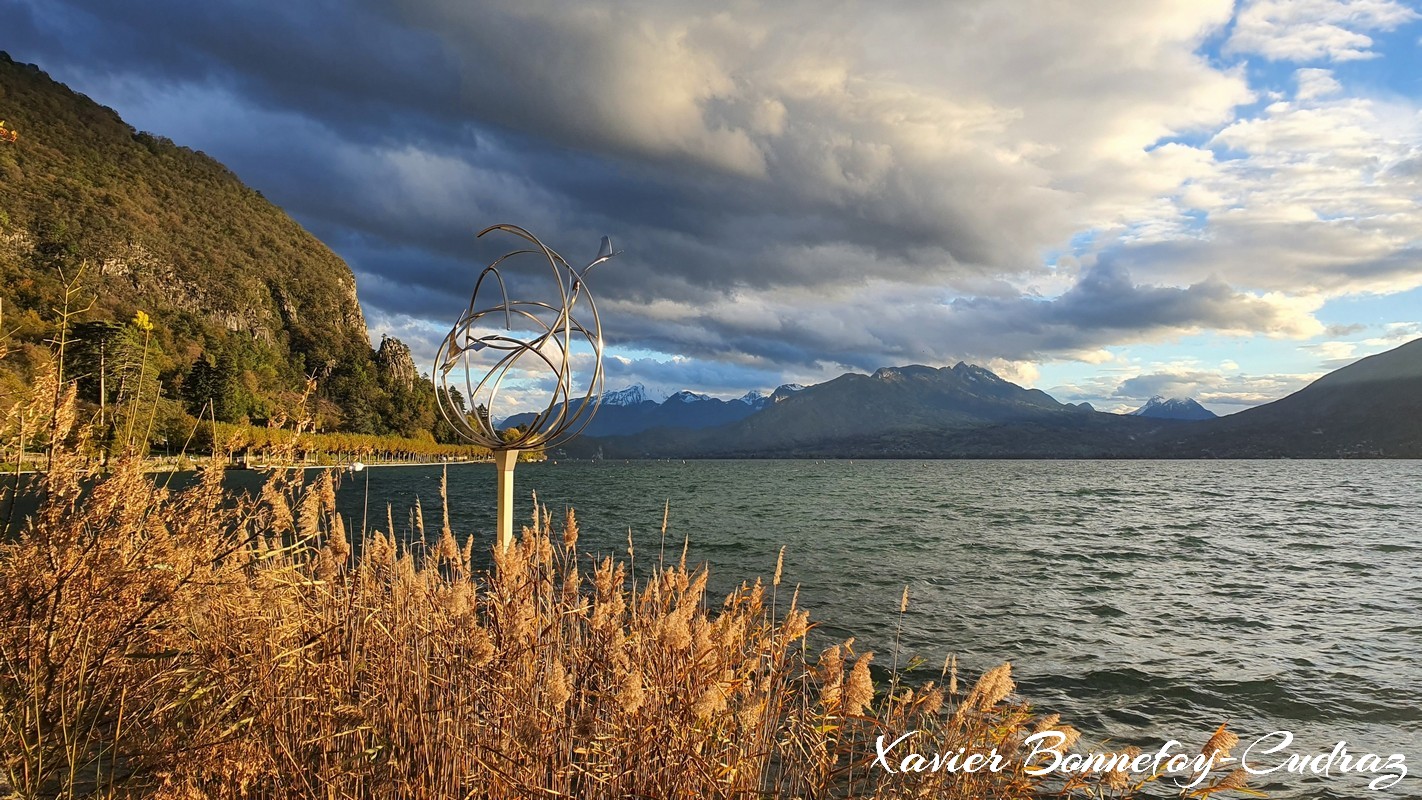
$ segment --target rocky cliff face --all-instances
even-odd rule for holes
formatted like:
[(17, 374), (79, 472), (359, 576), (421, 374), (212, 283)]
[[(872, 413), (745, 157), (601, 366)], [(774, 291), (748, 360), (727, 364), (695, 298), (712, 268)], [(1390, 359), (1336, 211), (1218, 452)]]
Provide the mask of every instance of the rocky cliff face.
[(413, 387), (417, 376), (417, 369), (410, 348), (399, 339), (383, 335), (375, 357), (376, 363), (380, 371), (382, 382), (389, 386), (398, 387), (408, 391)]

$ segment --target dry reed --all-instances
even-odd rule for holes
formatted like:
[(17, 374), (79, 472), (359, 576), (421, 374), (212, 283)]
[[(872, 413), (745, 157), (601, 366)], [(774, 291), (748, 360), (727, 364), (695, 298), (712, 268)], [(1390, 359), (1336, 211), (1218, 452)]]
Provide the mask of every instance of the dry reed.
[[(1140, 784), (1107, 775), (1066, 785), (1023, 773), (1023, 738), (1044, 724), (1014, 697), (1010, 666), (997, 667), (960, 695), (955, 661), (945, 662), (947, 688), (874, 678), (871, 655), (844, 641), (815, 656), (805, 640), (811, 623), (795, 597), (777, 599), (781, 561), (771, 585), (744, 583), (717, 605), (708, 601), (706, 570), (660, 562), (635, 582), (625, 562), (580, 558), (577, 521), (570, 511), (558, 531), (543, 510), (485, 575), (471, 569), (471, 541), (457, 545), (445, 505), (435, 546), (410, 548), (387, 526), (356, 541), (336, 510), (330, 473), (306, 484), (298, 471), (275, 472), (258, 495), (234, 498), (222, 490), (220, 468), (205, 467), (195, 487), (172, 493), (142, 473), (138, 457), (120, 457), (100, 476), (79, 456), (85, 432), (74, 425), (74, 393), (49, 378), (37, 387), (35, 402), (13, 404), (0, 430), (49, 430), (50, 466), (37, 479), (38, 511), (12, 529), (0, 552), (0, 784), (19, 797), (290, 798), (499, 798), (1024, 797), (1063, 791), (1125, 798)], [(874, 763), (876, 737), (896, 738), (914, 730), (902, 752), (999, 752), (1008, 764), (1001, 772), (888, 772)]]

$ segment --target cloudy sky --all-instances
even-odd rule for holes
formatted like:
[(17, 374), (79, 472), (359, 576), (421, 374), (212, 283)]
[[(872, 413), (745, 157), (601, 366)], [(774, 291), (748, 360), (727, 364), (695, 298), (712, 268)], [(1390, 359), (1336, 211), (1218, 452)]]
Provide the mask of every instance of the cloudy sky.
[(603, 233), (625, 252), (591, 278), (609, 343), (608, 382), (729, 395), (895, 364), (979, 362), (1016, 381), (1104, 409), (1136, 406), (1151, 394), (1194, 395), (1222, 414), (1282, 396), (1327, 370), (1422, 335), (1422, 6), (1390, 0), (836, 2), (539, 2), (535, 0), (144, 0), (0, 0), (0, 47), (118, 111), (129, 123), (214, 155), (324, 240), (353, 267), (372, 336), (399, 335), (427, 363), (493, 250), (473, 233), (497, 221), (524, 225), (578, 264), (592, 258)]

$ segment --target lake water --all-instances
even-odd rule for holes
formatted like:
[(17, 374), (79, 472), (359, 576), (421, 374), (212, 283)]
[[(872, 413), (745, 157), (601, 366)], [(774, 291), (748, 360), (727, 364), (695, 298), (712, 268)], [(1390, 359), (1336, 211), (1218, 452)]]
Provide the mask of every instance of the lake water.
[[(1280, 729), (1294, 732), (1293, 754), (1326, 754), (1343, 740), (1351, 753), (1405, 754), (1410, 776), (1384, 793), (1368, 791), (1369, 775), (1277, 776), (1252, 782), (1276, 797), (1422, 797), (1422, 462), (1384, 461), (692, 461), (670, 462), (523, 464), (517, 470), (518, 520), (529, 518), (531, 490), (557, 514), (570, 505), (578, 510), (584, 550), (625, 554), (629, 528), (642, 565), (656, 557), (664, 504), (671, 506), (666, 555), (674, 560), (687, 536), (693, 561), (709, 563), (716, 588), (773, 573), (778, 549), (786, 546), (785, 582), (798, 584), (824, 639), (853, 635), (889, 662), (901, 589), (908, 584), (912, 599), (903, 627), (903, 652), (926, 657), (934, 675), (948, 652), (973, 674), (1010, 659), (1022, 695), (1041, 711), (1057, 711), (1091, 740), (1138, 744), (1151, 752), (1172, 737), (1197, 748), (1219, 722), (1227, 721), (1246, 743)], [(399, 528), (419, 496), (430, 528), (437, 531), (439, 468), (373, 468), (345, 479), (338, 502), (358, 531), (367, 496), (372, 527), (390, 502)], [(455, 531), (491, 542), (494, 470), (489, 464), (448, 468)], [(1254, 762), (1272, 767), (1283, 753)]]

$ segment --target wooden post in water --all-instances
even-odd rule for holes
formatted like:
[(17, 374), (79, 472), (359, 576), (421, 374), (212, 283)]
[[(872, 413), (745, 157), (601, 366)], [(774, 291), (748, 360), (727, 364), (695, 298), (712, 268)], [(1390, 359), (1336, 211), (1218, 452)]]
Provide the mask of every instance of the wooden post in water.
[(514, 471), (519, 453), (518, 449), (494, 450), (494, 458), (497, 470), (497, 527), (499, 548), (506, 551), (513, 542)]

